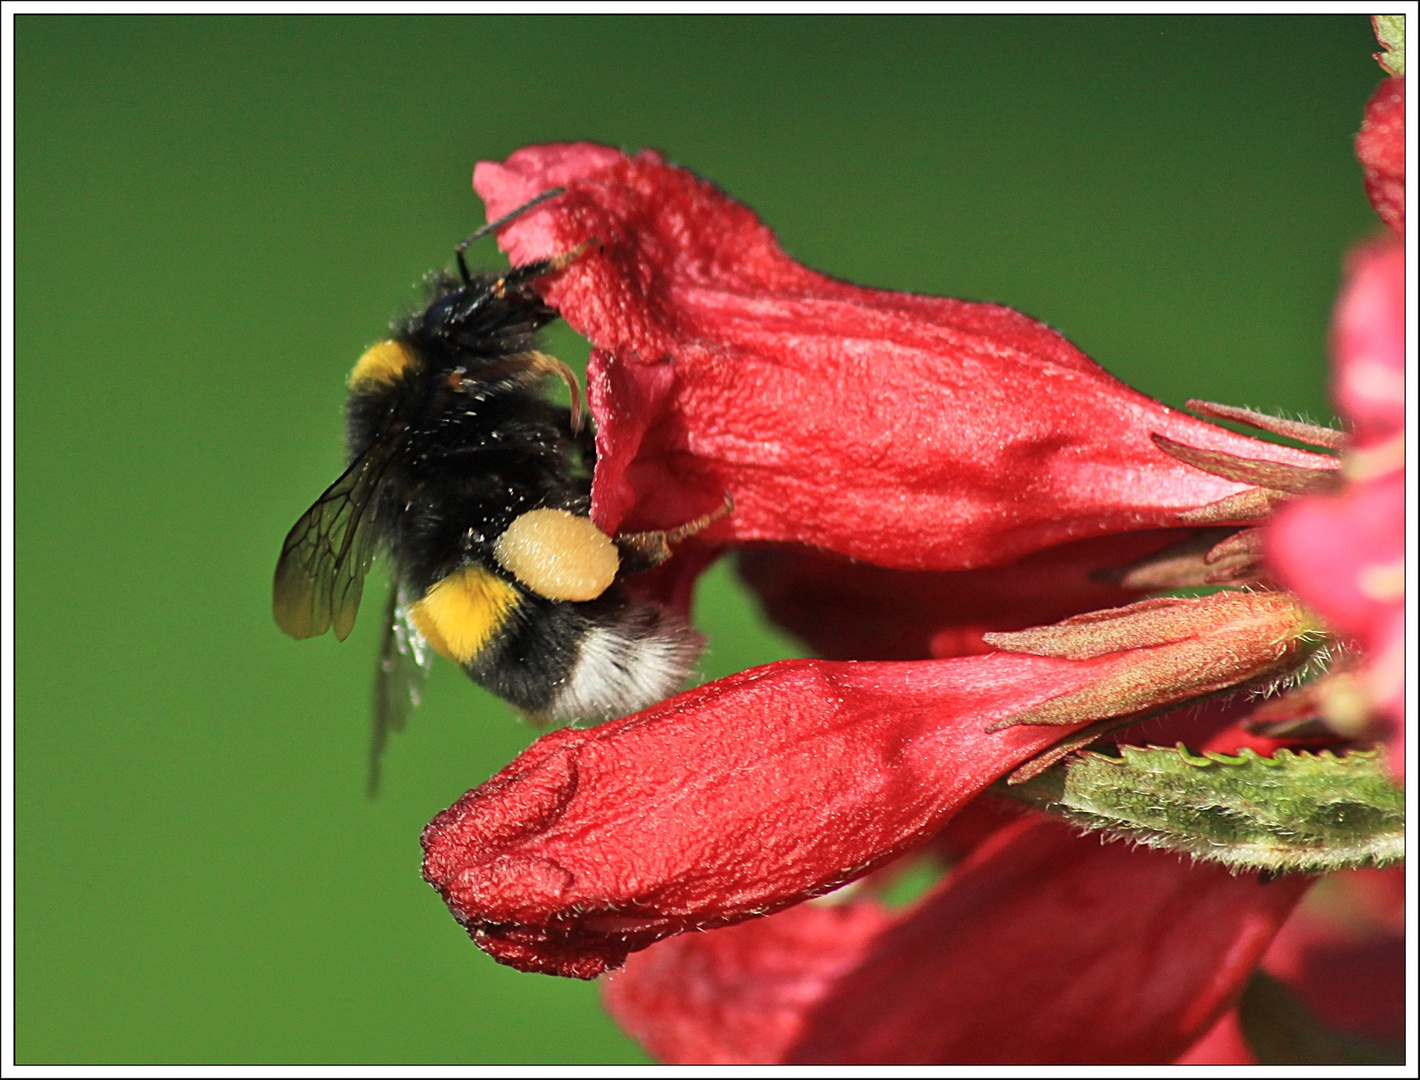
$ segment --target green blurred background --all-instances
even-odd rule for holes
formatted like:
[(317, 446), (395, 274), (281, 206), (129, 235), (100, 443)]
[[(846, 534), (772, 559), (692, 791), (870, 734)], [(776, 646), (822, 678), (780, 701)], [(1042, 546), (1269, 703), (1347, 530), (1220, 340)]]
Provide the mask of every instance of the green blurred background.
[[(473, 162), (542, 141), (583, 139), (659, 148), (755, 207), (802, 262), (860, 283), (1009, 303), (1051, 323), (1122, 378), (1176, 405), (1191, 395), (1326, 418), (1325, 327), (1344, 250), (1374, 228), (1350, 142), (1380, 74), (1365, 18), (250, 18), (20, 17), (16, 21), (16, 854), (16, 1052), (20, 1062), (603, 1062), (647, 1060), (600, 1012), (595, 986), (511, 972), (479, 953), (419, 876), (419, 830), (433, 814), (502, 766), (533, 736), (505, 707), (441, 664), (414, 723), (389, 753), (382, 798), (364, 799), (367, 705), (378, 621), (367, 613), (350, 640), (296, 643), (277, 633), (269, 614), (270, 575), (284, 532), (340, 469), (343, 375), (428, 268), (449, 263), (453, 244), (484, 219), (468, 184)], [(696, 616), (712, 638), (707, 678), (793, 653), (720, 566), (703, 583)], [(585, 345), (559, 327), (555, 351), (585, 358)]]

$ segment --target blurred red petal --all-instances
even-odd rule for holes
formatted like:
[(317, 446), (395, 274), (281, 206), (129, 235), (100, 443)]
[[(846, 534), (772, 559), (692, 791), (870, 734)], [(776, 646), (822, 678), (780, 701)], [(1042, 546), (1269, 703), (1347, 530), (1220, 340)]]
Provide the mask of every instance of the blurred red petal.
[(1392, 613), (1403, 605), (1403, 568), (1405, 533), (1405, 483), (1401, 472), (1368, 483), (1350, 485), (1337, 495), (1307, 497), (1281, 509), (1270, 524), (1266, 546), (1272, 570), (1278, 580), (1302, 598), (1339, 631), (1369, 645), (1380, 638)]
[(1175, 1065), (1254, 1065), (1258, 1062), (1242, 1031), (1238, 1011), (1234, 1008), (1225, 1013), (1209, 1031), (1175, 1061)]
[(1149, 438), (1154, 432), (1197, 447), (1323, 468), (1329, 460), (1243, 437), (1168, 408), (1115, 380), (1047, 326), (1001, 306), (860, 288), (816, 273), (790, 260), (753, 213), (702, 180), (647, 151), (634, 157), (590, 144), (559, 144), (521, 149), (503, 163), (479, 163), (474, 184), (496, 216), (557, 185), (567, 192), (502, 229), (499, 241), (517, 263), (562, 253), (595, 236), (603, 246), (542, 286), (549, 302), (593, 344), (587, 396), (599, 427), (592, 514), (607, 531), (672, 527), (719, 507), (727, 491), (735, 497), (735, 513), (708, 534), (716, 538), (805, 544), (896, 569), (954, 570), (997, 565), (1071, 539), (1176, 525), (1175, 515), (1245, 489), (1164, 455)]
[(1368, 104), (1356, 142), (1357, 155), (1364, 169), (1366, 191), (1377, 213), (1397, 234), (1404, 234), (1405, 149), (1405, 81), (1403, 77), (1395, 77), (1383, 82)]
[(877, 905), (856, 903), (840, 909), (810, 904), (753, 924), (667, 941), (634, 958), (606, 986), (606, 1004), (619, 1023), (660, 1059), (678, 1063), (1159, 1063), (1173, 1061), (1199, 1039), (1233, 1002), (1274, 933), (1311, 880), (1288, 877), (1268, 884), (1164, 853), (1103, 844), (1053, 821), (1034, 817), (1003, 829), (957, 868), (947, 882), (916, 907), (891, 918)]
[(626, 968), (610, 976), (603, 985), (603, 1000), (615, 1021), (651, 1054), (664, 1062), (683, 1064), (763, 1064), (784, 1062), (787, 1051), (798, 1043), (816, 1006), (831, 994), (836, 982), (852, 974), (894, 919), (891, 912), (876, 902), (865, 900), (847, 904), (805, 903), (782, 913), (729, 928), (663, 942), (631, 958)]
[(980, 635), (987, 632), (1016, 630), (1051, 623), (1080, 612), (1122, 606), (1142, 593), (1095, 579), (1098, 571), (1124, 566), (1169, 545), (1188, 532), (1172, 529), (1076, 541), (1033, 554), (1008, 566), (966, 571), (905, 571), (879, 567), (804, 548), (752, 548), (739, 553), (739, 574), (759, 595), (767, 617), (805, 641), (818, 655), (831, 659), (906, 660), (989, 652)]
[(1404, 688), (1406, 657), (1404, 649), (1405, 631), (1405, 612), (1399, 604), (1374, 629), (1366, 678), (1369, 697), (1381, 714), (1391, 722), (1386, 742), (1389, 768), (1397, 779), (1403, 782), (1405, 767), (1405, 707)]
[(1407, 1011), (1405, 1002), (1404, 867), (1395, 867), (1385, 871), (1365, 870), (1336, 875), (1325, 883), (1326, 895), (1298, 910), (1279, 933), (1262, 962), (1266, 970), (1286, 984), (1324, 1024), (1338, 1032), (1393, 1044), (1404, 1042)]
[(1338, 301), (1333, 323), (1331, 348), (1334, 362), (1333, 389), (1337, 407), (1353, 429), (1356, 443), (1364, 447), (1380, 442), (1401, 431), (1404, 425), (1405, 353), (1405, 260), (1403, 243), (1392, 235), (1357, 247), (1349, 257), (1347, 277)]

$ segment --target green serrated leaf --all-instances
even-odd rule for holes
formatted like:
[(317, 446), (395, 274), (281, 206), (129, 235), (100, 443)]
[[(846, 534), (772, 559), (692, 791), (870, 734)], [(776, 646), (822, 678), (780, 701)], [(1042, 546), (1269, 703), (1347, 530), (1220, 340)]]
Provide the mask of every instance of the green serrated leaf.
[(1176, 851), (1236, 868), (1274, 872), (1318, 872), (1395, 863), (1403, 858), (1404, 795), (1387, 777), (1380, 751), (1311, 754), (1281, 749), (1270, 759), (1244, 748), (1236, 757), (1218, 754), (1192, 755), (1182, 748), (1122, 746), (1120, 758), (1086, 752), (1025, 783), (1003, 790), (1083, 827), (1146, 846)]
[(1372, 21), (1376, 36), (1384, 51), (1375, 55), (1376, 59), (1387, 72), (1394, 76), (1403, 76), (1405, 72), (1405, 15), (1372, 15)]

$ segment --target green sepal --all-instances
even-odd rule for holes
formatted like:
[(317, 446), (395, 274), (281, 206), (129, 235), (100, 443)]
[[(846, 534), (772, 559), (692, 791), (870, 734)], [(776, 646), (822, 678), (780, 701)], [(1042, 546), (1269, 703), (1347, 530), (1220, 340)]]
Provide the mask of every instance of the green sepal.
[(1372, 16), (1372, 22), (1378, 42), (1383, 46), (1384, 51), (1375, 55), (1377, 60), (1388, 73), (1394, 76), (1403, 76), (1405, 72), (1405, 15), (1390, 14)]
[(1271, 759), (1245, 748), (1236, 756), (1213, 753), (1193, 755), (1181, 745), (1176, 748), (1123, 746), (1119, 758), (1087, 751), (1018, 786), (996, 785), (1001, 793), (1020, 798), (1084, 828), (1141, 845), (1184, 853), (1236, 869), (1281, 872), (1326, 872), (1348, 868), (1389, 865), (1403, 859), (1405, 794), (1386, 775), (1381, 751), (1299, 753), (1280, 748)]

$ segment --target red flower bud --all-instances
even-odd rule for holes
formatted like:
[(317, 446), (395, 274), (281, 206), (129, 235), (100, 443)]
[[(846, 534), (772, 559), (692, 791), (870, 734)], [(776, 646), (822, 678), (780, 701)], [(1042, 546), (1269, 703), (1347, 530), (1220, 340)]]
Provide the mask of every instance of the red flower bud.
[(889, 568), (945, 570), (999, 565), (1070, 539), (1177, 525), (1178, 513), (1242, 492), (1247, 486), (1207, 474), (1159, 451), (1151, 433), (1206, 450), (1322, 468), (1328, 459), (1245, 438), (1169, 408), (1119, 383), (1047, 326), (1002, 306), (860, 288), (814, 272), (789, 259), (753, 213), (704, 181), (647, 151), (634, 157), (592, 144), (561, 144), (521, 149), (502, 164), (483, 162), (474, 183), (495, 217), (556, 186), (567, 191), (504, 227), (499, 241), (517, 263), (566, 252), (595, 236), (601, 245), (542, 286), (549, 304), (593, 344), (587, 395), (599, 423), (592, 515), (608, 532), (672, 527), (715, 509), (731, 493), (736, 511), (711, 534), (719, 539), (803, 543)]

